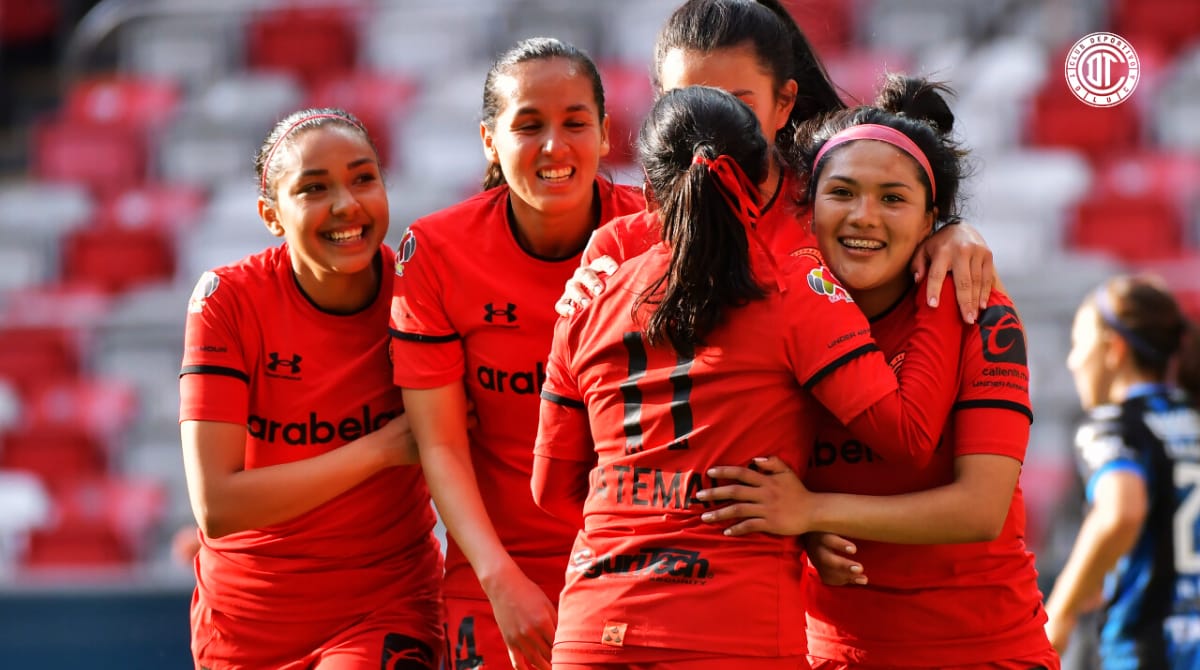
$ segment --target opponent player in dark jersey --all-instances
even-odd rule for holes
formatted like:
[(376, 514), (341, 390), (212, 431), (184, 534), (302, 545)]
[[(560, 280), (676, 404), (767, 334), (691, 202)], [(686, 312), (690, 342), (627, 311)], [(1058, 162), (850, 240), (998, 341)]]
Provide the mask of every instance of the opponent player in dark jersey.
[(440, 547), (432, 532), (435, 521), (403, 413), (401, 394), (389, 378), (387, 324), (394, 256), (383, 243), (390, 219), (377, 153), (360, 121), (338, 109), (309, 109), (292, 114), (275, 126), (258, 153), (259, 213), (267, 228), (285, 243), (202, 275), (189, 301), (181, 385), (181, 431), (189, 493), (203, 542), (195, 560), (197, 585), (192, 605), (192, 651), (198, 668), (436, 669), (443, 655)]
[[(705, 515), (707, 520), (745, 519), (729, 529), (735, 535), (760, 531), (789, 535), (815, 531), (836, 532), (859, 540), (856, 557), (872, 575), (868, 585), (850, 588), (824, 585), (813, 571), (805, 582), (810, 662), (819, 669), (930, 667), (1008, 670), (1057, 667), (1058, 661), (1046, 638), (1033, 558), (1024, 545), (1024, 508), (1017, 483), (1031, 421), (1024, 335), (1012, 304), (997, 290), (976, 324), (952, 323), (952, 336), (963, 343), (955, 384), (924, 389), (930, 400), (949, 397), (954, 403), (943, 442), (931, 462), (921, 464), (879, 453), (882, 443), (853, 435), (830, 416), (825, 422), (799, 475), (815, 493), (809, 493), (794, 472), (776, 459), (764, 460), (756, 472), (742, 468), (715, 468), (713, 477), (744, 481), (703, 493), (704, 499), (743, 501)], [(910, 257), (940, 215), (954, 215), (962, 154), (950, 137), (954, 119), (935, 84), (893, 75), (875, 106), (840, 113), (815, 129), (798, 162), (810, 172), (815, 233), (823, 255), (871, 323), (871, 331), (893, 366), (902, 371), (911, 362), (900, 349), (911, 336), (913, 281), (907, 269)]]
[(759, 183), (766, 172), (766, 143), (750, 108), (718, 88), (691, 87), (669, 91), (660, 98), (639, 133), (639, 152), (662, 222), (663, 242), (624, 264), (593, 304), (558, 325), (547, 368), (533, 482), (538, 503), (580, 526), (561, 601), (554, 667), (805, 667), (798, 544), (793, 539), (761, 535), (746, 545), (701, 522), (697, 490), (713, 483), (704, 472), (715, 463), (746, 461), (765, 449), (798, 468), (812, 439), (818, 400), (865, 439), (888, 438), (888, 458), (928, 460), (942, 426), (930, 424), (929, 417), (946, 415), (950, 402), (908, 402), (915, 389), (953, 384), (960, 336), (942, 336), (959, 322), (957, 313), (920, 306), (899, 383), (870, 338), (867, 321), (811, 249), (777, 259), (755, 235)]
[[(653, 80), (658, 93), (690, 85), (709, 85), (728, 91), (750, 106), (758, 119), (765, 137), (774, 141), (768, 175), (760, 186), (764, 212), (756, 230), (775, 253), (786, 254), (800, 247), (814, 245), (808, 224), (811, 214), (803, 200), (792, 160), (795, 129), (806, 121), (844, 107), (815, 52), (785, 7), (777, 0), (687, 0), (672, 15), (660, 30), (654, 51)], [(991, 253), (979, 235), (967, 225), (944, 226), (920, 247), (912, 265), (919, 281), (929, 274), (927, 298), (935, 305), (948, 269), (953, 268), (956, 295), (964, 321), (973, 322), (994, 281)], [(584, 255), (585, 264), (571, 281), (557, 306), (561, 314), (569, 314), (575, 304), (584, 304), (605, 285), (596, 270), (610, 273), (625, 259), (639, 254), (660, 238), (652, 220), (642, 216), (615, 220), (612, 225), (598, 232)]]
[[(484, 193), (412, 223), (399, 247), (391, 320), (394, 382), (402, 387), (431, 489), (450, 536), (445, 587), (456, 667), (510, 667), (509, 651), (518, 667), (549, 667), (556, 606), (575, 529), (536, 507), (529, 486), (540, 390), (556, 317), (552, 306), (563, 283), (579, 264), (579, 254), (593, 231), (613, 217), (645, 208), (640, 189), (614, 185), (597, 172), (609, 149), (603, 89), (594, 64), (584, 53), (558, 40), (537, 38), (523, 41), (498, 59), (485, 81), (482, 139), (490, 165)], [(471, 398), (480, 423), (469, 432), (463, 417), (466, 398)]]
[[(1098, 646), (1099, 662), (1094, 666), (1106, 670), (1130, 668), (1182, 669), (1200, 667), (1200, 417), (1195, 400), (1200, 394), (1200, 346), (1195, 329), (1181, 312), (1177, 302), (1160, 283), (1147, 277), (1121, 276), (1109, 280), (1086, 299), (1075, 317), (1068, 365), (1074, 376), (1081, 402), (1088, 415), (1077, 436), (1078, 459), (1090, 506), (1070, 557), (1060, 573), (1047, 602), (1049, 638), (1061, 652), (1065, 648), (1078, 616), (1092, 605), (1102, 604), (1103, 614)], [(1167, 371), (1175, 366), (1177, 387)]]

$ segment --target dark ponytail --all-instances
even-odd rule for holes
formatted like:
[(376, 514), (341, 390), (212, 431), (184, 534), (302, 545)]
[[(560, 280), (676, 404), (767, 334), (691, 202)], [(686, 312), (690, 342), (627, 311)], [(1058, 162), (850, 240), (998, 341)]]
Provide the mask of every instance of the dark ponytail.
[(1178, 302), (1160, 278), (1146, 275), (1120, 275), (1108, 281), (1088, 298), (1094, 304), (1102, 326), (1111, 330), (1128, 343), (1136, 367), (1160, 381), (1166, 381), (1173, 363), (1177, 385), (1189, 392), (1194, 399), (1200, 399), (1200, 335), (1181, 309)]
[[(712, 161), (732, 159), (751, 185), (759, 184), (766, 175), (767, 147), (754, 114), (745, 104), (721, 90), (702, 86), (671, 90), (659, 98), (643, 124), (638, 139), (638, 155), (659, 207), (663, 238), (671, 253), (667, 273), (654, 282), (635, 302), (635, 320), (644, 305), (655, 306), (644, 330), (651, 345), (667, 342), (678, 352), (691, 352), (722, 320), (725, 309), (762, 297), (764, 292), (755, 279), (750, 264), (749, 242), (743, 221), (726, 200), (721, 190), (730, 186), (719, 183)], [(757, 206), (757, 189), (750, 186), (734, 197), (747, 198)]]
[(954, 116), (945, 99), (954, 93), (946, 84), (890, 73), (873, 106), (863, 106), (835, 113), (804, 124), (797, 132), (798, 149), (797, 165), (802, 175), (808, 175), (807, 198), (811, 203), (821, 171), (830, 157), (843, 147), (837, 147), (823, 155), (819, 165), (812, 164), (824, 144), (834, 135), (853, 126), (871, 124), (887, 126), (903, 133), (917, 145), (928, 159), (936, 186), (936, 200), (932, 196), (932, 189), (923, 170), (917, 169), (918, 176), (926, 191), (926, 209), (937, 208), (939, 222), (957, 221), (960, 204), (959, 193), (961, 181), (969, 174), (965, 151), (953, 136)]

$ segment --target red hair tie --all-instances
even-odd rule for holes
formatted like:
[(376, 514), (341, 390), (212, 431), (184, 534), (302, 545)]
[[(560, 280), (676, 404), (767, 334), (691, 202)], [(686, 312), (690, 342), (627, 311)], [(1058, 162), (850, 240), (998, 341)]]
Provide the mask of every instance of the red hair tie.
[(777, 264), (771, 251), (757, 234), (756, 225), (761, 215), (758, 187), (753, 183), (734, 159), (727, 154), (721, 154), (712, 160), (701, 154), (695, 154), (691, 164), (704, 166), (713, 177), (718, 191), (743, 225), (748, 241), (756, 243), (764, 253), (776, 284), (781, 293), (786, 290)]

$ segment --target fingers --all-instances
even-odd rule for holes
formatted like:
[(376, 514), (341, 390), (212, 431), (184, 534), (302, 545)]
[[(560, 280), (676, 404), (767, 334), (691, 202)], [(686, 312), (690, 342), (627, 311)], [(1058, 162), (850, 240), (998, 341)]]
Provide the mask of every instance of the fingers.
[(760, 512), (757, 505), (746, 503), (737, 503), (714, 510), (707, 511), (701, 515), (701, 520), (708, 523), (716, 523), (738, 519), (744, 519), (750, 517), (761, 517)]
[(845, 556), (823, 542), (819, 542), (810, 548), (808, 553), (809, 561), (818, 572), (824, 584), (836, 586), (851, 584), (864, 585), (868, 582), (861, 564)]
[(615, 260), (608, 256), (600, 256), (585, 266), (597, 273), (602, 273), (610, 275), (616, 272), (619, 266)]
[(923, 244), (916, 250), (910, 263), (910, 268), (914, 277), (914, 282), (919, 284), (923, 279), (928, 268), (928, 256), (925, 250), (925, 245)]
[(761, 486), (764, 482), (764, 476), (753, 469), (737, 466), (716, 466), (707, 470), (706, 474), (713, 479), (725, 481), (734, 481), (751, 486)]
[(792, 472), (789, 466), (776, 456), (771, 456), (767, 457), (759, 457), (754, 459), (750, 469), (769, 475), (789, 473)]
[(990, 251), (986, 255), (981, 266), (980, 275), (979, 300), (978, 302), (979, 310), (982, 311), (988, 307), (991, 292), (996, 282), (996, 271)]
[(833, 552), (838, 552), (844, 554), (855, 554), (857, 550), (856, 544), (836, 534), (830, 533), (815, 533), (817, 546), (823, 547)]
[(697, 500), (718, 502), (725, 501), (735, 501), (754, 502), (758, 500), (761, 489), (755, 486), (748, 486), (737, 484), (731, 484), (698, 491), (696, 495)]
[(939, 297), (945, 280), (950, 268), (949, 261), (945, 258), (933, 258), (929, 264), (928, 269), (928, 277), (926, 289), (926, 298), (927, 304), (931, 307), (937, 307), (939, 303)]
[(768, 524), (764, 519), (758, 518), (752, 518), (740, 522), (724, 530), (723, 534), (727, 536), (740, 536), (753, 533), (768, 532), (770, 531)]

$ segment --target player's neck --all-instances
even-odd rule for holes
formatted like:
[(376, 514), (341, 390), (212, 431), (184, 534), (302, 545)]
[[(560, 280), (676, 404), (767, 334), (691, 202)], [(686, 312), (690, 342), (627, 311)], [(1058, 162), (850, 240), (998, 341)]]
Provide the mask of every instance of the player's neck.
[(589, 201), (577, 208), (566, 212), (551, 214), (540, 212), (510, 197), (508, 214), (510, 227), (517, 242), (528, 253), (539, 258), (552, 260), (570, 258), (581, 252), (598, 224), (600, 216), (600, 200), (594, 195)]
[(381, 262), (378, 257), (361, 271), (353, 274), (332, 272), (316, 274), (308, 267), (293, 268), (298, 285), (309, 302), (322, 311), (337, 314), (352, 314), (362, 310), (374, 302), (380, 289)]

